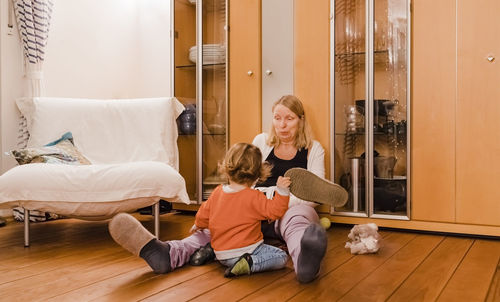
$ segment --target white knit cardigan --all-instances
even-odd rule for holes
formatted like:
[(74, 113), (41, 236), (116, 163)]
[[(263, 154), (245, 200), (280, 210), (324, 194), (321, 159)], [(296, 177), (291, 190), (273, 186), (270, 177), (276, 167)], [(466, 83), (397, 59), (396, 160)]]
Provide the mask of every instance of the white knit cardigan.
[[(314, 140), (312, 146), (308, 151), (307, 162), (307, 169), (321, 178), (325, 178), (325, 173), (324, 156), (325, 152), (324, 149), (319, 142)], [(273, 149), (273, 146), (268, 145), (266, 142), (268, 137), (268, 133), (262, 133), (257, 135), (254, 139), (252, 143), (260, 149), (263, 156), (263, 160), (265, 160)], [(302, 200), (291, 194), (290, 197), (289, 207), (298, 204), (307, 204), (312, 206), (316, 206), (318, 204)], [(261, 191), (266, 193), (267, 198), (272, 198), (272, 197), (277, 187), (274, 186), (266, 188), (255, 188)]]

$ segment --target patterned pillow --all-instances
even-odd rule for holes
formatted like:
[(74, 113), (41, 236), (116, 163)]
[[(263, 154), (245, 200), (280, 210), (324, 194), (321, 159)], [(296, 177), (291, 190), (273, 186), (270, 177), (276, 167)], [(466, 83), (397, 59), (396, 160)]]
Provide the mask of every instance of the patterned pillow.
[[(49, 143), (42, 147), (34, 147), (11, 151), (10, 154), (14, 156), (17, 161), (20, 165), (35, 163), (65, 164), (76, 165), (88, 165), (92, 163), (82, 155), (74, 145), (72, 134), (71, 132), (67, 132), (62, 137), (55, 141)], [(29, 218), (31, 222), (40, 222), (48, 220), (61, 218), (59, 215), (42, 211), (32, 210), (30, 212)], [(24, 209), (21, 207), (15, 207), (13, 210), (14, 219), (18, 221), (24, 221)]]
[(71, 132), (66, 132), (61, 138), (42, 147), (33, 147), (10, 151), (20, 165), (32, 163), (44, 163), (61, 164), (84, 165), (91, 164), (89, 160), (83, 156), (73, 144), (73, 138)]

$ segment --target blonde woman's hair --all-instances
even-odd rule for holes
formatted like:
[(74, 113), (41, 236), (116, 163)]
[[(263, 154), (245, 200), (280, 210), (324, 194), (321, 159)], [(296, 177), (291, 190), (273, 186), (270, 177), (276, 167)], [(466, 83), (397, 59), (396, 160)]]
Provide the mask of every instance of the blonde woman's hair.
[[(273, 104), (272, 111), (274, 112), (275, 107), (278, 105), (282, 105), (286, 107), (298, 116), (299, 118), (298, 130), (297, 131), (294, 140), (294, 145), (298, 150), (303, 148), (308, 149), (312, 146), (313, 141), (313, 137), (311, 128), (306, 119), (304, 108), (302, 103), (296, 96), (290, 95), (285, 95)], [(276, 133), (275, 129), (272, 124), (267, 141), (267, 144), (271, 146), (276, 147), (280, 145), (280, 140)]]
[(268, 178), (271, 173), (271, 165), (266, 162), (262, 162), (262, 154), (259, 148), (251, 144), (245, 143), (237, 143), (230, 148), (226, 154), (223, 162), (219, 168), (221, 173), (226, 174), (229, 179), (230, 180), (238, 184), (244, 184), (250, 186), (252, 186), (257, 180), (264, 181)]

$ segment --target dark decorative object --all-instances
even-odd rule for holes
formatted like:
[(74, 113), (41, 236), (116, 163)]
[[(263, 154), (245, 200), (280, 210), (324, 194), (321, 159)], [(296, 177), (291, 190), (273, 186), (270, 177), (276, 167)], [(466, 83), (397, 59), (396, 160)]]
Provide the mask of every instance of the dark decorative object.
[(195, 104), (189, 104), (185, 105), (185, 109), (186, 108), (180, 115), (177, 120), (180, 134), (188, 135), (195, 134), (196, 130), (196, 108)]
[(398, 211), (406, 211), (406, 177), (397, 177), (393, 178), (374, 178), (374, 201), (375, 199), (374, 209), (378, 211), (389, 211), (393, 212)]
[[(395, 104), (395, 102), (390, 100), (384, 99), (375, 99), (374, 102), (373, 113), (374, 111), (374, 116), (384, 116), (384, 117), (388, 115), (390, 110), (392, 110)], [(356, 100), (355, 103), (356, 103), (356, 107), (361, 114), (365, 115), (365, 100)]]

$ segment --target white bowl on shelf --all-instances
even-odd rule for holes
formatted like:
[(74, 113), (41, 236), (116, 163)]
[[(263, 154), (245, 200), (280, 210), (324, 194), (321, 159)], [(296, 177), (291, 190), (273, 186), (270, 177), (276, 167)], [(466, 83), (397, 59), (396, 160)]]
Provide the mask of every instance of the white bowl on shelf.
[[(203, 48), (202, 52), (203, 56), (203, 64), (220, 64), (225, 63), (226, 57), (226, 50), (225, 45), (221, 44), (203, 44)], [(193, 63), (197, 63), (197, 47), (196, 45), (189, 48), (189, 58)]]
[[(206, 64), (221, 64), (225, 63), (225, 56), (205, 56), (204, 54), (203, 59), (203, 63)], [(190, 61), (194, 63), (198, 62), (197, 61), (197, 59), (196, 55), (190, 55), (189, 58)]]
[[(216, 50), (225, 51), (225, 45), (221, 44), (202, 44), (203, 50)], [(196, 51), (197, 47), (196, 44), (189, 49), (191, 51)]]

